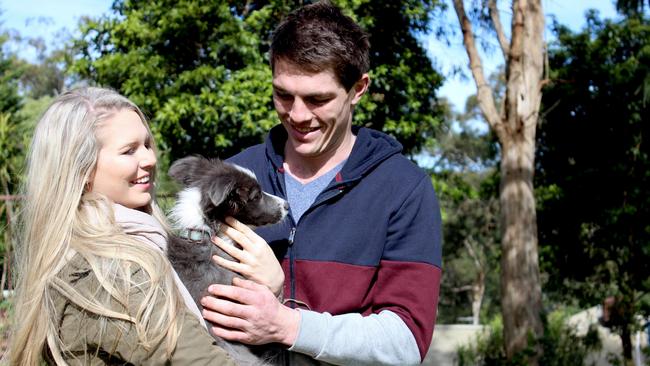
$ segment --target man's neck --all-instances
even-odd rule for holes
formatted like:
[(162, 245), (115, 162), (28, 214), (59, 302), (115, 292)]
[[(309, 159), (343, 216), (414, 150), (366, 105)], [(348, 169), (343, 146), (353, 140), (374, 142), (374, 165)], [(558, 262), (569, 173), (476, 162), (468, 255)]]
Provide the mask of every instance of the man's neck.
[(286, 172), (303, 184), (311, 182), (329, 171), (344, 161), (350, 156), (356, 137), (351, 133), (344, 143), (336, 149), (332, 151), (312, 157), (308, 157), (299, 155), (289, 148), (285, 148), (285, 160), (283, 166)]

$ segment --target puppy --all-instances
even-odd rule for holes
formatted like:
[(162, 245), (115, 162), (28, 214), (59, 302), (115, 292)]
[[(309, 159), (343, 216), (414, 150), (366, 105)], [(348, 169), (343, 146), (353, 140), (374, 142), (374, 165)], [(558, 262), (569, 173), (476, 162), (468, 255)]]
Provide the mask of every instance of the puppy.
[[(215, 264), (212, 259), (213, 254), (230, 260), (234, 259), (210, 241), (211, 236), (219, 234), (219, 228), (225, 217), (230, 216), (251, 227), (256, 227), (278, 223), (286, 217), (288, 206), (286, 201), (278, 197), (263, 192), (253, 173), (247, 169), (215, 159), (211, 160), (197, 156), (189, 156), (174, 162), (170, 168), (169, 175), (184, 187), (178, 194), (176, 203), (169, 216), (176, 234), (170, 234), (167, 256), (201, 311), (200, 299), (207, 294), (207, 287), (212, 284), (231, 284), (233, 277), (240, 275)], [(231, 354), (240, 365), (255, 365), (272, 364), (277, 362), (281, 351), (272, 345), (264, 346), (249, 346), (238, 343), (231, 343), (215, 336), (218, 344)]]

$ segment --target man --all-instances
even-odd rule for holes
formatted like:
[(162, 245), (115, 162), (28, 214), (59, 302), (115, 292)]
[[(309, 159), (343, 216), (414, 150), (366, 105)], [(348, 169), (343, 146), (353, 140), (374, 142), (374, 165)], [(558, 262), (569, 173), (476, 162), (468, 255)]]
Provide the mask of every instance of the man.
[(282, 125), (273, 128), (264, 144), (253, 146), (229, 160), (255, 172), (264, 190), (287, 199), (291, 208), (289, 219), (278, 225), (257, 230), (280, 258), (285, 275), (284, 304), (280, 303), (268, 288), (249, 281), (235, 281), (233, 286), (210, 286), (213, 296), (203, 301), (205, 318), (217, 324), (215, 333), (225, 338), (251, 344), (280, 343), (288, 347), (293, 362), (300, 364), (318, 361), (337, 364), (418, 364), (424, 359), (431, 340), (435, 321), (440, 277), (441, 249), (440, 211), (430, 178), (401, 154), (401, 145), (383, 133), (352, 126), (353, 109), (368, 89), (369, 41), (361, 28), (329, 2), (320, 2), (300, 8), (290, 14), (274, 32), (270, 53), (273, 76), (273, 102)]

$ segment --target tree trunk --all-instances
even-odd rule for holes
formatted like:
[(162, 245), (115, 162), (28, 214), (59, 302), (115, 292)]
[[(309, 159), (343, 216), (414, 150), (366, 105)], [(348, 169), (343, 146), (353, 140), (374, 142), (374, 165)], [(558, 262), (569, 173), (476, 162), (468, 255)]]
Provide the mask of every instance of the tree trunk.
[(3, 206), (6, 214), (5, 243), (5, 250), (0, 281), (0, 300), (4, 299), (4, 291), (5, 287), (12, 290), (11, 273), (12, 246), (13, 242), (13, 204), (11, 194), (10, 196), (7, 182), (3, 180), (2, 183), (3, 190), (7, 198)]
[(480, 325), (480, 312), (485, 291), (485, 274), (483, 270), (481, 270), (476, 279), (472, 287), (472, 325)]
[(477, 273), (477, 274), (471, 286), (472, 312), (472, 325), (480, 325), (480, 311), (485, 290), (485, 280), (486, 266), (485, 262), (477, 252), (472, 244), (470, 239), (466, 238), (463, 243), (474, 263)]
[[(498, 139), (501, 147), (501, 171), (500, 200), (502, 240), (501, 301), (504, 329), (504, 339), (507, 357), (510, 359), (528, 346), (529, 335), (534, 340), (539, 339), (543, 332), (541, 317), (541, 288), (539, 274), (536, 211), (533, 184), (536, 127), (540, 104), (545, 48), (543, 37), (544, 29), (544, 17), (541, 0), (512, 0), (511, 38), (509, 43), (502, 29), (495, 0), (487, 0), (487, 5), (506, 63), (506, 90), (501, 109), (497, 108), (494, 97), (484, 74), (480, 56), (476, 47), (471, 23), (466, 14), (462, 0), (453, 0), (463, 35), (463, 40), (469, 59), (469, 65), (477, 87), (477, 98), (483, 115)], [(534, 356), (527, 364), (536, 365), (538, 360)]]
[(620, 335), (622, 342), (622, 348), (624, 360), (624, 365), (632, 365), (632, 345), (631, 338), (632, 334), (630, 328), (630, 324), (623, 324)]
[(502, 144), (500, 202), (502, 226), (501, 291), (501, 309), (503, 318), (506, 353), (510, 357), (528, 346), (529, 336), (540, 337), (543, 331), (541, 320), (541, 289), (539, 278), (536, 214), (532, 180), (534, 165), (534, 137), (524, 138), (519, 136)]

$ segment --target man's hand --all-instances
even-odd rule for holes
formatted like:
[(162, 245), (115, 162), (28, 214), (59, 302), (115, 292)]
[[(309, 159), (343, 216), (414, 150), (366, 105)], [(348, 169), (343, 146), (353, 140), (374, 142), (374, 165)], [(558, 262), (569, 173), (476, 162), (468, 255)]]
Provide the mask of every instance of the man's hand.
[(227, 243), (215, 236), (212, 240), (216, 245), (237, 260), (238, 262), (231, 261), (218, 256), (213, 256), (213, 259), (216, 264), (225, 268), (238, 273), (248, 279), (267, 286), (271, 289), (276, 296), (280, 295), (285, 278), (281, 267), (272, 250), (265, 240), (258, 235), (250, 228), (231, 217), (226, 218), (226, 225), (221, 225), (221, 231), (241, 246), (241, 249)]
[(282, 305), (268, 287), (256, 283), (252, 281), (234, 278), (233, 286), (221, 285), (211, 285), (208, 290), (212, 296), (206, 296), (200, 300), (203, 307), (203, 318), (215, 324), (211, 329), (214, 334), (227, 340), (256, 345), (271, 343), (279, 343), (288, 346), (292, 346), (297, 336), (300, 322), (300, 313), (296, 310)]

